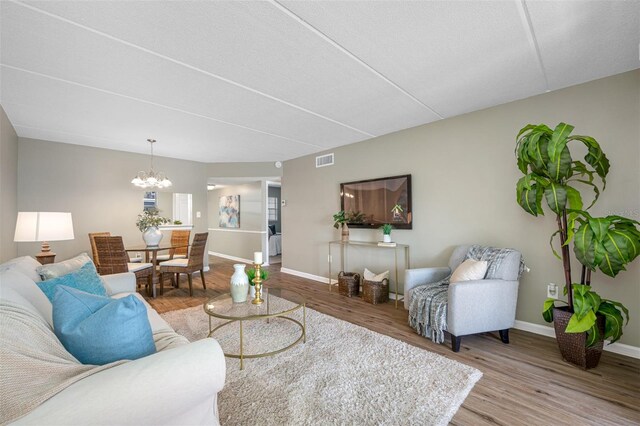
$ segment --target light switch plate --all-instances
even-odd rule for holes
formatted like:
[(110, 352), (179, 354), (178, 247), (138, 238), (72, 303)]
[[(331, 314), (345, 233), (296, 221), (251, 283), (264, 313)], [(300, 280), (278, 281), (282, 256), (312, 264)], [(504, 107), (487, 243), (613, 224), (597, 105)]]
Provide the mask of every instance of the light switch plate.
[(201, 218), (201, 213), (202, 212), (198, 211), (196, 213), (196, 218)]
[(559, 287), (554, 283), (549, 283), (547, 287), (547, 297), (550, 298), (557, 299), (558, 297), (558, 293)]

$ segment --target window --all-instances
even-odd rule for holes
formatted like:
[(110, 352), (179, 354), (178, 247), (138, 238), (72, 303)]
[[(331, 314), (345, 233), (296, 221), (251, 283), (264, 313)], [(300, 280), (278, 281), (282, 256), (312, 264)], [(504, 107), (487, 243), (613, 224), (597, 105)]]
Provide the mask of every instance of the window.
[(143, 205), (143, 210), (146, 211), (153, 211), (157, 210), (157, 192), (153, 191), (151, 192), (144, 192)]
[(268, 220), (274, 222), (278, 220), (278, 197), (268, 197)]

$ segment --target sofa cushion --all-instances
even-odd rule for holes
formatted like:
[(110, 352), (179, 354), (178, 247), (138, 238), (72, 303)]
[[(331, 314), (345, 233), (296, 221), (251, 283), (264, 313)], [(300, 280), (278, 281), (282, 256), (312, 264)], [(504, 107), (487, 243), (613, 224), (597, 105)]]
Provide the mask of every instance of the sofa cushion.
[(53, 303), (53, 318), (55, 334), (70, 353), (83, 364), (101, 365), (124, 359), (134, 360), (155, 353), (156, 349), (147, 315), (147, 307), (133, 295), (118, 299), (99, 296), (61, 285), (56, 287)]
[[(3, 300), (7, 300), (20, 305), (24, 305), (29, 311), (36, 312), (46, 321), (51, 329), (53, 328), (52, 313), (52, 306), (50, 301), (32, 280), (24, 274), (15, 269), (0, 272), (0, 296)], [(16, 294), (20, 296), (19, 298), (15, 297)]]
[(488, 265), (488, 261), (482, 261), (470, 259), (467, 259), (458, 266), (451, 275), (450, 282), (453, 283), (465, 281), (480, 280), (484, 279), (487, 271)]
[(101, 296), (108, 296), (101, 280), (96, 271), (95, 267), (91, 261), (83, 265), (80, 269), (62, 276), (37, 283), (38, 287), (42, 290), (49, 300), (53, 301), (56, 289), (56, 287), (62, 285), (84, 291), (93, 294)]
[(88, 262), (92, 262), (87, 253), (81, 253), (81, 254), (71, 259), (56, 263), (39, 266), (35, 271), (41, 276), (42, 280), (46, 280), (62, 276), (78, 270)]
[(0, 265), (0, 272), (10, 270), (16, 270), (22, 273), (28, 277), (35, 282), (41, 281), (40, 275), (36, 272), (37, 268), (41, 265), (37, 260), (29, 256), (22, 256), (24, 257), (15, 258), (8, 261)]

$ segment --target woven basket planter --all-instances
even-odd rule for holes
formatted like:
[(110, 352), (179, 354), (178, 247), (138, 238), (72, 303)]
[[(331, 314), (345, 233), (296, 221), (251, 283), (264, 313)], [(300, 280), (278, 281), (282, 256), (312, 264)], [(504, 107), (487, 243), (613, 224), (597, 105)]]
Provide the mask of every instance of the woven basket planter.
[(389, 300), (389, 280), (386, 278), (381, 281), (375, 281), (363, 280), (363, 299), (367, 302), (372, 304), (376, 304), (385, 303)]
[(597, 366), (602, 353), (604, 341), (603, 342), (605, 317), (598, 315), (596, 323), (600, 333), (600, 339), (593, 347), (586, 348), (586, 332), (582, 333), (565, 333), (566, 328), (572, 314), (566, 308), (553, 308), (553, 320), (556, 337), (561, 354), (564, 360), (573, 364), (581, 367), (586, 370)]
[(341, 271), (338, 276), (338, 280), (339, 294), (344, 296), (351, 297), (359, 295), (360, 280), (360, 276), (358, 273), (346, 272)]

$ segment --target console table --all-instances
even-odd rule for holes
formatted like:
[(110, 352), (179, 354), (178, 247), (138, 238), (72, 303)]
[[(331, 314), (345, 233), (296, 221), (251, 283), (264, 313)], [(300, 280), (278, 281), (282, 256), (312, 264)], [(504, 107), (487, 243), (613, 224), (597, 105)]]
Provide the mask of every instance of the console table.
[(333, 259), (332, 258), (332, 246), (340, 246), (341, 268), (342, 272), (347, 268), (348, 258), (348, 248), (351, 246), (365, 247), (380, 250), (387, 252), (393, 252), (394, 257), (395, 277), (394, 288), (395, 286), (395, 306), (397, 309), (399, 300), (398, 289), (398, 250), (404, 250), (405, 265), (405, 269), (410, 269), (410, 246), (405, 244), (397, 244), (393, 247), (385, 246), (379, 246), (377, 242), (353, 241), (347, 241), (337, 240), (328, 242), (329, 252), (329, 290), (331, 291), (333, 285), (331, 281)]

